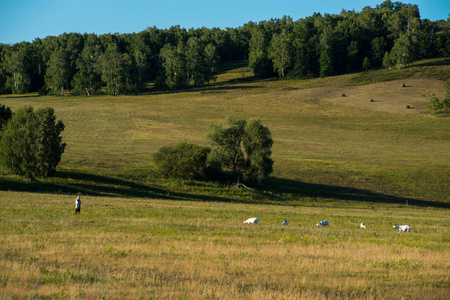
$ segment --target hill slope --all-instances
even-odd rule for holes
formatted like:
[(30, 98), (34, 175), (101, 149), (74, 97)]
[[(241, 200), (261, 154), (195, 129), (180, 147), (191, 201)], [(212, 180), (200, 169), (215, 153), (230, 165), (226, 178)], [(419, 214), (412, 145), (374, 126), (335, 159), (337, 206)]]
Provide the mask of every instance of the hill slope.
[[(285, 202), (289, 203), (346, 200), (409, 203), (437, 202), (449, 203), (450, 156), (448, 148), (450, 138), (448, 118), (431, 117), (425, 108), (426, 100), (420, 96), (429, 88), (436, 94), (444, 92), (442, 78), (450, 77), (448, 64), (440, 62), (426, 62), (404, 70), (380, 71), (307, 80), (292, 79), (259, 81), (252, 78), (248, 68), (242, 67), (225, 71), (213, 86), (166, 93), (156, 92), (138, 96), (61, 97), (28, 95), (0, 96), (0, 102), (14, 109), (24, 105), (37, 107), (52, 106), (58, 118), (63, 120), (66, 126), (64, 137), (67, 147), (57, 176), (37, 183), (25, 183), (19, 178), (3, 174), (0, 178), (0, 189), (33, 190), (44, 190), (117, 196), (164, 197), (175, 199), (213, 199), (217, 200)], [(246, 119), (257, 117), (271, 130), (274, 141), (273, 156), (275, 163), (273, 176), (259, 187), (259, 192), (241, 192), (200, 184), (182, 185), (157, 179), (152, 170), (152, 156), (160, 147), (182, 141), (206, 145), (206, 133), (209, 124), (223, 121), (227, 115)], [(372, 84), (361, 84), (369, 81), (377, 82)], [(404, 109), (407, 103), (412, 109)]]

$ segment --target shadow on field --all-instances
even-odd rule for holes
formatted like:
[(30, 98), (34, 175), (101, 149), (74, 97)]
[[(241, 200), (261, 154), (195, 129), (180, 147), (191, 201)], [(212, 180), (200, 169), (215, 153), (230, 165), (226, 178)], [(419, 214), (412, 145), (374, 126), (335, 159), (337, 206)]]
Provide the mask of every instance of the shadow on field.
[(363, 202), (385, 203), (400, 204), (405, 204), (419, 206), (425, 206), (445, 208), (450, 208), (450, 203), (428, 201), (410, 198), (400, 197), (373, 192), (368, 190), (345, 187), (317, 184), (305, 183), (297, 181), (270, 177), (266, 183), (266, 188), (275, 193), (286, 193), (295, 194), (307, 197), (327, 198)]
[(233, 83), (237, 84), (238, 83), (246, 83), (254, 81), (253, 77), (247, 77), (249, 78), (235, 79), (221, 83), (217, 83), (209, 86), (197, 87), (189, 87), (184, 89), (170, 90), (158, 90), (150, 91), (150, 94), (154, 95), (169, 94), (188, 93), (199, 92), (203, 94), (218, 93), (229, 91), (238, 90), (257, 89), (257, 86), (244, 85), (234, 86), (228, 86), (227, 84)]
[(20, 99), (25, 98), (36, 98), (41, 96), (38, 94), (31, 94), (25, 95), (21, 94), (19, 95), (14, 95), (2, 96), (5, 98), (22, 98)]
[(0, 178), (0, 190), (9, 191), (31, 192), (36, 193), (68, 194), (113, 197), (122, 197), (151, 198), (156, 199), (179, 200), (212, 201), (217, 201), (228, 202), (237, 200), (224, 197), (216, 197), (209, 195), (199, 195), (188, 193), (183, 193), (170, 191), (163, 188), (137, 183), (132, 181), (86, 173), (70, 172), (57, 172), (54, 176), (50, 178), (51, 182), (43, 181), (26, 181), (19, 179)]
[[(83, 195), (110, 197), (130, 197), (156, 199), (201, 201), (234, 202), (248, 203), (248, 200), (231, 198), (224, 196), (217, 196), (196, 194), (195, 190), (188, 193), (172, 191), (163, 187), (148, 185), (128, 180), (92, 174), (75, 172), (58, 172), (55, 176), (45, 181), (26, 181), (19, 179), (0, 177), (0, 190), (9, 191), (18, 191), (22, 192)], [(269, 177), (264, 184), (264, 189), (270, 191), (276, 195), (290, 194), (305, 197), (340, 200), (375, 203), (408, 204), (408, 205), (450, 208), (450, 203), (428, 201), (382, 194), (362, 189), (307, 183), (279, 178)]]
[(450, 59), (446, 58), (448, 59), (443, 59), (438, 61), (434, 61), (434, 60), (430, 62), (419, 62), (414, 64), (414, 66), (437, 66), (450, 65)]

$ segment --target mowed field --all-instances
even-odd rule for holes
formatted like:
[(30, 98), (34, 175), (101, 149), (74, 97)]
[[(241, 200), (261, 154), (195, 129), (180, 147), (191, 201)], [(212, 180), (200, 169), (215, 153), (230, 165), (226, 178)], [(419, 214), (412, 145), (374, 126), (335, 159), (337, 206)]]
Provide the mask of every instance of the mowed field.
[[(450, 78), (450, 68), (447, 63), (426, 63), (408, 69), (347, 75), (311, 80), (252, 80), (248, 67), (232, 68), (221, 74), (213, 86), (172, 92), (152, 92), (136, 96), (63, 97), (28, 95), (0, 95), (0, 103), (14, 110), (27, 104), (36, 108), (50, 106), (66, 126), (63, 139), (67, 146), (55, 177), (29, 183), (0, 169), (0, 295), (4, 298), (200, 299), (289, 299), (447, 299), (450, 292), (449, 224), (450, 182), (450, 118), (429, 115), (427, 99), (421, 96), (428, 88), (442, 99), (445, 92), (443, 78)], [(246, 119), (258, 117), (272, 132), (274, 169), (272, 176), (254, 191), (228, 189), (227, 185), (170, 181), (158, 179), (151, 157), (160, 147), (183, 141), (205, 145), (208, 125), (223, 121), (227, 115)], [(82, 213), (76, 217), (73, 213), (76, 193), (82, 196)], [(412, 233), (397, 232), (392, 227), (395, 223), (412, 225)], [(260, 224), (244, 225), (243, 220), (250, 217), (261, 218)], [(315, 224), (324, 219), (330, 220), (330, 228), (317, 228)], [(358, 228), (361, 221), (367, 223), (367, 230)], [(285, 220), (289, 221), (288, 227), (280, 224)]]

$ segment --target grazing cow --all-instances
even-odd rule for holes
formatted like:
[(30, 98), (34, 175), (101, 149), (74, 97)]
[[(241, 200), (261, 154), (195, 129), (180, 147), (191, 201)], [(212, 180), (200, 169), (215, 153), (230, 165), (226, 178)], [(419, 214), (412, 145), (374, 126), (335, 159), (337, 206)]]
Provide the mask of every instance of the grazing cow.
[(253, 224), (251, 223), (257, 224), (259, 220), (257, 217), (252, 217), (254, 218), (250, 218), (244, 221), (244, 224)]
[(410, 232), (411, 230), (411, 226), (407, 225), (394, 225), (393, 228), (399, 230), (397, 231), (401, 231)]
[(317, 227), (324, 226), (329, 226), (329, 221), (325, 220), (320, 221), (317, 225), (316, 223)]
[(366, 229), (366, 225), (362, 222), (360, 225), (360, 228), (365, 229)]
[(281, 224), (284, 225), (288, 225), (288, 221), (286, 220)]

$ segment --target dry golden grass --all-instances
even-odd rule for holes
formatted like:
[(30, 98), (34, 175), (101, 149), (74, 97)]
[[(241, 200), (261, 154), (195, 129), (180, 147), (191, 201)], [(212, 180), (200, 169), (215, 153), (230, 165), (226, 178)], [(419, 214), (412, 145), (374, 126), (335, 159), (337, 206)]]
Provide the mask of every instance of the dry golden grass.
[[(450, 254), (448, 250), (450, 218), (446, 210), (380, 206), (367, 209), (249, 205), (212, 202), (208, 203), (97, 197), (83, 197), (81, 215), (73, 215), (74, 196), (0, 192), (0, 270), (0, 295), (4, 298), (82, 298), (131, 299), (140, 298), (171, 299), (288, 299), (445, 299), (449, 288)], [(396, 233), (391, 226), (395, 222), (409, 223), (413, 228), (411, 233)], [(256, 225), (243, 224), (242, 219), (256, 215), (262, 220)], [(326, 218), (331, 222), (330, 228), (316, 228), (315, 223)], [(362, 220), (368, 225), (367, 231), (357, 227)], [(287, 227), (280, 224), (285, 218), (291, 221)]]
[[(440, 100), (445, 97), (446, 90), (441, 80), (407, 79), (405, 80), (396, 80), (366, 85), (354, 86), (332, 86), (316, 88), (310, 88), (292, 92), (299, 96), (316, 98), (322, 101), (327, 101), (369, 110), (416, 115), (423, 115), (431, 113), (426, 107), (429, 103), (429, 99), (422, 97), (429, 88)], [(409, 105), (410, 109), (405, 108)], [(405, 83), (405, 87), (401, 86)], [(341, 96), (345, 93), (345, 97)]]

